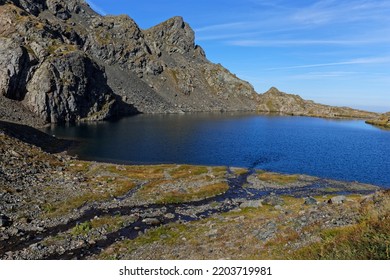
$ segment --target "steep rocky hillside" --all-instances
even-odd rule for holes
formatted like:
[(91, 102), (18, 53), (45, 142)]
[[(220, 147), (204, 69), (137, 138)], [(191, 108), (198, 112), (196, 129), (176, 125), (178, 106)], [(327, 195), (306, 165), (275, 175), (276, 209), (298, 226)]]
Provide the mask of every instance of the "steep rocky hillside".
[(263, 95), (258, 95), (250, 84), (241, 80), (222, 66), (208, 61), (202, 48), (195, 44), (195, 33), (181, 17), (175, 17), (147, 30), (141, 30), (135, 22), (127, 16), (101, 16), (93, 11), (83, 0), (0, 0), (0, 117), (5, 120), (15, 121), (33, 125), (44, 123), (71, 122), (85, 120), (102, 120), (134, 113), (173, 113), (207, 111), (250, 111), (277, 112), (300, 115), (362, 117), (374, 117), (370, 113), (344, 108), (335, 109), (305, 101), (301, 98), (283, 94), (273, 89)]

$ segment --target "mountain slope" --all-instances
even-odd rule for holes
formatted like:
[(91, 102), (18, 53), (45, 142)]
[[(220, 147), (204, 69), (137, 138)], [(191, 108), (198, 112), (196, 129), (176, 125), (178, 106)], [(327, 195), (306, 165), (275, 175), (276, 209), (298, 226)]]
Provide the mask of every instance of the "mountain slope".
[[(212, 64), (207, 58), (202, 48), (195, 44), (195, 33), (181, 17), (175, 17), (147, 30), (141, 30), (135, 22), (127, 16), (101, 16), (94, 12), (83, 0), (41, 0), (37, 1), (25, 0), (0, 0), (0, 112), (0, 117), (14, 121), (27, 122), (37, 115), (42, 122), (72, 122), (86, 120), (102, 120), (137, 113), (171, 113), (213, 111), (256, 111), (319, 116), (372, 117), (377, 115), (345, 108), (337, 110), (273, 90), (261, 95), (257, 94), (251, 84), (240, 79), (219, 64)], [(13, 112), (4, 104), (12, 102)]]

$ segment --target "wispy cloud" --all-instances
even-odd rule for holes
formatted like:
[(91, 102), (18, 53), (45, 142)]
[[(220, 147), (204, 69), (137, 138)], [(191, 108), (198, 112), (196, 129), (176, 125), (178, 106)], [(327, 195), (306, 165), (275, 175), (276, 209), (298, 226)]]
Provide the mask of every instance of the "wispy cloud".
[(292, 69), (311, 68), (320, 67), (331, 66), (344, 65), (365, 64), (374, 64), (389, 63), (390, 61), (390, 56), (383, 56), (385, 57), (380, 57), (360, 58), (352, 59), (347, 61), (335, 62), (328, 63), (310, 64), (300, 65), (281, 67), (269, 68), (265, 70), (275, 70)]
[(217, 24), (208, 26), (197, 28), (195, 28), (195, 32), (215, 31), (222, 30), (230, 30), (233, 28), (238, 28), (236, 27), (243, 28), (244, 28), (248, 26), (248, 22), (243, 21), (241, 22), (236, 22)]
[[(286, 42), (291, 45), (296, 44), (318, 44), (339, 45), (344, 44), (386, 42), (390, 41), (384, 39), (390, 27), (389, 15), (390, 11), (390, 1), (372, 0), (373, 1), (361, 0), (342, 1), (324, 0), (317, 1), (310, 5), (292, 5), (287, 1), (272, 1), (246, 0), (253, 3), (254, 8), (246, 14), (235, 14), (234, 20), (222, 22), (218, 24), (196, 28), (197, 35), (208, 40), (220, 40), (233, 38), (248, 39), (236, 42), (232, 45), (247, 46), (259, 46), (271, 44), (261, 34), (268, 33), (275, 39), (281, 39), (292, 38), (297, 39)], [(317, 40), (313, 38), (304, 39), (307, 32), (314, 36), (320, 33), (325, 40)], [(369, 39), (372, 32), (380, 33), (381, 41), (376, 38)], [(332, 38), (336, 34), (342, 34), (349, 39)], [(273, 7), (268, 9), (263, 6)]]
[(390, 41), (390, 38), (377, 38), (379, 39), (363, 40), (307, 40), (303, 39), (293, 40), (276, 40), (272, 39), (268, 40), (239, 40), (229, 41), (228, 44), (230, 45), (244, 47), (254, 47), (271, 46), (286, 47), (290, 47), (296, 45), (302, 46), (303, 45), (355, 45), (372, 44), (388, 42)]
[(357, 72), (355, 72), (349, 71), (351, 72), (345, 71), (332, 71), (328, 72), (324, 71), (326, 72), (311, 72), (300, 74), (287, 76), (286, 78), (290, 80), (318, 80), (316, 79), (322, 80), (326, 78), (339, 78), (352, 77), (357, 75), (361, 73)]
[(105, 16), (106, 15), (108, 14), (105, 10), (96, 4), (91, 0), (86, 0), (86, 2), (90, 5), (92, 9), (101, 15)]
[(315, 39), (309, 40), (305, 39), (289, 40), (279, 40), (275, 39), (263, 40), (239, 40), (229, 41), (228, 44), (236, 46), (250, 47), (269, 46), (289, 46), (300, 45), (298, 46), (307, 45), (354, 45), (373, 44), (390, 42), (390, 38), (381, 37), (379, 38), (373, 38), (358, 40), (351, 39), (351, 40), (345, 39), (347, 40), (319, 40)]
[(345, 1), (325, 0), (321, 0), (310, 6), (303, 8), (292, 15), (291, 19), (295, 21), (299, 24), (324, 25), (322, 24), (345, 22), (351, 22), (370, 19), (376, 21), (387, 18), (386, 15), (390, 8), (390, 3), (387, 1), (373, 1), (359, 0)]

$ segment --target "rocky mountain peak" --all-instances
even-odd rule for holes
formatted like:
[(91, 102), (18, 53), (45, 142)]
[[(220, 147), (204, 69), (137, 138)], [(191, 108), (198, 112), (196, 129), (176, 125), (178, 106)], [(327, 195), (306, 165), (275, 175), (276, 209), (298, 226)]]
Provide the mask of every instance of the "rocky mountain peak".
[(282, 94), (281, 93), (276, 87), (271, 87), (271, 88), (263, 94), (268, 95)]
[(150, 42), (155, 45), (161, 51), (165, 51), (170, 54), (174, 53), (178, 53), (182, 54), (187, 53), (195, 49), (195, 34), (193, 30), (188, 23), (184, 22), (183, 18), (179, 16), (175, 16), (162, 23), (147, 30), (145, 32)]

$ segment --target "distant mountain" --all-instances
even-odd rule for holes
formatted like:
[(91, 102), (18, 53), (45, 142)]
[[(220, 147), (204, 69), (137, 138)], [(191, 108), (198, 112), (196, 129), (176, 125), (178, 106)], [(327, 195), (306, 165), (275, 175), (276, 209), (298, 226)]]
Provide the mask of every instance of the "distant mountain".
[(346, 108), (339, 108), (316, 104), (311, 101), (306, 101), (295, 95), (289, 95), (272, 88), (263, 95), (256, 93), (252, 85), (240, 79), (219, 64), (211, 63), (200, 46), (196, 45), (194, 32), (181, 17), (175, 17), (147, 30), (141, 30), (135, 22), (127, 16), (102, 16), (96, 13), (83, 0), (0, 0), (0, 118), (37, 125), (43, 123), (72, 122), (86, 120), (103, 120), (138, 113), (171, 113), (213, 111), (256, 111), (327, 117), (353, 117), (372, 118), (378, 114)]
[(301, 116), (321, 117), (328, 118), (370, 118), (377, 117), (378, 113), (372, 113), (365, 111), (352, 109), (347, 107), (338, 107), (319, 104), (309, 100), (303, 100), (300, 96), (281, 92), (273, 86), (272, 88), (260, 96), (259, 100), (258, 111), (263, 112), (270, 112)]

